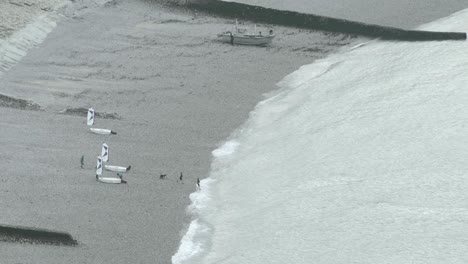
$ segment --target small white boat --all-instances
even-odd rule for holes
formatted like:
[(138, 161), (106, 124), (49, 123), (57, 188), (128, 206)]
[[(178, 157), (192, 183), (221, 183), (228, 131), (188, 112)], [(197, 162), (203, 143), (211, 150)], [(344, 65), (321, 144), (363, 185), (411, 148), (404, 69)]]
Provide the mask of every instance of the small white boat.
[(223, 42), (231, 43), (232, 45), (236, 44), (241, 45), (253, 45), (262, 46), (270, 44), (275, 36), (272, 30), (269, 31), (269, 34), (264, 35), (260, 30), (258, 33), (255, 25), (254, 33), (249, 33), (247, 29), (243, 27), (239, 27), (237, 21), (236, 22), (235, 30), (232, 33), (230, 30), (217, 35)]
[(113, 135), (117, 134), (117, 133), (113, 131), (108, 129), (94, 128), (90, 128), (90, 131), (93, 133), (103, 135)]
[(106, 165), (104, 166), (106, 170), (116, 172), (128, 172), (131, 168), (131, 166), (126, 167), (118, 166), (108, 165)]
[[(103, 177), (102, 174), (103, 173), (102, 168), (102, 161), (103, 161), (101, 156), (98, 156), (97, 159), (96, 179), (96, 181), (104, 183), (118, 184), (123, 183), (128, 183), (122, 178), (123, 176), (117, 172), (118, 178), (114, 177)], [(110, 166), (113, 167), (124, 168), (126, 167)], [(129, 166), (128, 169), (129, 170), (131, 166)], [(106, 167), (109, 165), (105, 165)]]
[(96, 179), (98, 182), (114, 184), (126, 183), (128, 182), (124, 180), (120, 177), (121, 178), (111, 177), (101, 177), (97, 175), (96, 174)]

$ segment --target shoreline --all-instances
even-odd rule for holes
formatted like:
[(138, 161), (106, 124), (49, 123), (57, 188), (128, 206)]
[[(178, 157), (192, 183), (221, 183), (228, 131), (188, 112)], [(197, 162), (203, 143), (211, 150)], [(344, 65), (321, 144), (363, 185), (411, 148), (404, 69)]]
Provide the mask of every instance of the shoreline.
[[(113, 0), (112, 5), (90, 7), (65, 17), (37, 49), (33, 49), (17, 64), (0, 77), (1, 92), (37, 103), (44, 111), (23, 110), (0, 106), (0, 112), (3, 116), (1, 136), (3, 148), (0, 154), (6, 165), (0, 180), (0, 207), (4, 213), (0, 218), (0, 224), (11, 224), (66, 231), (76, 238), (80, 246), (72, 248), (1, 242), (0, 254), (5, 262), (65, 263), (169, 263), (190, 223), (192, 217), (186, 213), (190, 194), (195, 191), (195, 179), (209, 176), (213, 151), (246, 121), (250, 112), (265, 94), (281, 89), (275, 84), (302, 65), (309, 64), (355, 42), (368, 40), (339, 34), (319, 32), (274, 26), (277, 37), (272, 46), (266, 48), (233, 46), (215, 41), (215, 34), (232, 26), (232, 21), (215, 17), (195, 16), (193, 12), (168, 9), (154, 3), (126, 3)], [(127, 177), (128, 185), (104, 185), (94, 181), (95, 158), (104, 139), (89, 133), (83, 116), (58, 114), (65, 109), (79, 109), (93, 106), (96, 111), (118, 115), (120, 119), (97, 118), (96, 126), (116, 130), (119, 134), (106, 140), (110, 147), (112, 164), (132, 164), (132, 170)], [(85, 170), (79, 167), (80, 156), (85, 155)], [(184, 184), (176, 182), (180, 172), (184, 173)], [(159, 174), (168, 174), (168, 180), (159, 180)]]
[[(215, 41), (215, 34), (232, 26), (232, 21), (218, 18), (195, 16), (191, 13), (169, 10), (153, 3), (132, 3), (114, 2), (114, 5), (88, 8), (64, 18), (38, 47), (29, 51), (27, 55), (0, 78), (3, 93), (37, 103), (44, 111), (31, 111), (1, 107), (0, 111), (5, 117), (2, 121), (2, 149), (0, 156), (6, 163), (0, 189), (2, 210), (1, 223), (64, 231), (70, 233), (82, 246), (70, 248), (1, 242), (0, 254), (5, 262), (66, 263), (84, 263), (109, 262), (120, 263), (143, 262), (169, 263), (176, 251), (192, 216), (186, 214), (190, 193), (195, 192), (195, 180), (205, 178), (211, 169), (211, 152), (248, 118), (249, 113), (265, 94), (279, 88), (275, 84), (298, 67), (323, 57), (359, 39), (342, 35), (275, 27), (278, 36), (273, 45), (266, 48), (233, 46)], [(94, 107), (99, 112), (116, 113), (121, 119), (96, 119), (96, 126), (116, 130), (119, 134), (106, 140), (110, 147), (112, 164), (132, 164), (132, 170), (127, 177), (128, 185), (108, 185), (96, 183), (94, 175), (95, 158), (104, 139), (88, 132), (84, 117), (59, 114), (64, 108)], [(175, 182), (180, 172), (184, 172), (184, 184)], [(80, 156), (85, 155), (85, 170), (79, 167)], [(159, 180), (159, 174), (168, 174), (167, 180)]]

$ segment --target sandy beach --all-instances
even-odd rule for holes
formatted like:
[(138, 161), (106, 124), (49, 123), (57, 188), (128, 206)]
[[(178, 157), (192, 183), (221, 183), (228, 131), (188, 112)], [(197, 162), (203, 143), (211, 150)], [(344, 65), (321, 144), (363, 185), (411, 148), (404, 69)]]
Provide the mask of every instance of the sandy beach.
[[(58, 13), (62, 17), (44, 42), (33, 48), (18, 62), (0, 77), (0, 94), (30, 100), (41, 107), (40, 111), (23, 110), (12, 107), (0, 107), (2, 119), (0, 158), (3, 162), (0, 178), (0, 224), (34, 227), (69, 232), (80, 244), (75, 247), (68, 247), (0, 242), (1, 263), (169, 263), (190, 220), (185, 210), (189, 203), (188, 195), (194, 191), (196, 178), (206, 178), (210, 170), (211, 152), (248, 118), (248, 114), (267, 92), (277, 89), (275, 84), (287, 74), (352, 42), (367, 41), (349, 36), (262, 25), (257, 27), (272, 28), (278, 36), (270, 47), (252, 47), (234, 46), (216, 41), (216, 34), (232, 28), (233, 21), (204, 16), (187, 11), (169, 9), (151, 1), (137, 1), (130, 3), (115, 1), (90, 4), (85, 1), (72, 1)], [(110, 164), (133, 167), (126, 177), (128, 185), (110, 185), (97, 183), (94, 178), (96, 158), (104, 141), (110, 146)], [(95, 127), (117, 130), (117, 135), (107, 138), (89, 133), (83, 116), (61, 114), (62, 109), (92, 106), (97, 112), (117, 113), (121, 119), (96, 119)], [(24, 14), (36, 15), (37, 10), (21, 14), (16, 22), (11, 20), (2, 38), (6, 39), (30, 21)], [(84, 154), (86, 168), (80, 169), (80, 158)], [(176, 182), (181, 171), (184, 175), (183, 183)], [(159, 174), (167, 174), (167, 179), (160, 181)], [(10, 4), (7, 8), (28, 8)]]

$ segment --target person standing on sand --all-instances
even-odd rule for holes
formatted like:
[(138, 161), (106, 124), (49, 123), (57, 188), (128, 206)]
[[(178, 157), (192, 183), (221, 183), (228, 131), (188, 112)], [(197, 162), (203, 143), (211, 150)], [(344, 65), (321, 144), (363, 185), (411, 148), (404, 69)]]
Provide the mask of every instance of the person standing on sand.
[(179, 179), (183, 184), (183, 175), (181, 171)]
[(84, 170), (84, 155), (82, 155), (80, 161), (82, 170), (83, 168)]

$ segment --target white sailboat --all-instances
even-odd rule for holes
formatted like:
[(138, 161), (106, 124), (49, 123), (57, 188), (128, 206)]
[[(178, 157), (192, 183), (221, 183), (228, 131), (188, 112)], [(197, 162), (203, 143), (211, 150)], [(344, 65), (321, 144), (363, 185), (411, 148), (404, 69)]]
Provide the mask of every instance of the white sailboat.
[(123, 183), (127, 183), (124, 179), (123, 181), (122, 174), (121, 176), (120, 174), (118, 178), (114, 177), (103, 177), (102, 174), (102, 157), (98, 155), (97, 162), (96, 177), (96, 181), (104, 183), (117, 184)]
[(109, 171), (118, 172), (128, 172), (131, 168), (131, 166), (126, 167), (120, 166), (109, 165), (105, 165), (104, 168)]
[(112, 177), (97, 177), (97, 181), (104, 183), (117, 184), (123, 183), (127, 183), (127, 181), (123, 180), (122, 177), (118, 178)]
[(109, 129), (92, 128), (90, 128), (90, 131), (93, 133), (101, 135), (113, 135), (117, 134), (117, 133)]
[[(94, 128), (92, 127), (90, 128), (90, 132), (101, 135), (113, 135), (117, 134), (117, 133), (109, 129)], [(95, 112), (93, 108), (89, 108), (88, 110), (87, 119), (87, 124), (88, 126), (92, 126), (94, 123), (95, 117)]]
[[(106, 165), (104, 165), (104, 168), (109, 171), (118, 172), (128, 172), (131, 168), (131, 166), (126, 167), (122, 166)], [(103, 163), (104, 162), (108, 162), (109, 160), (109, 146), (105, 143), (103, 143), (102, 146), (101, 155)]]

